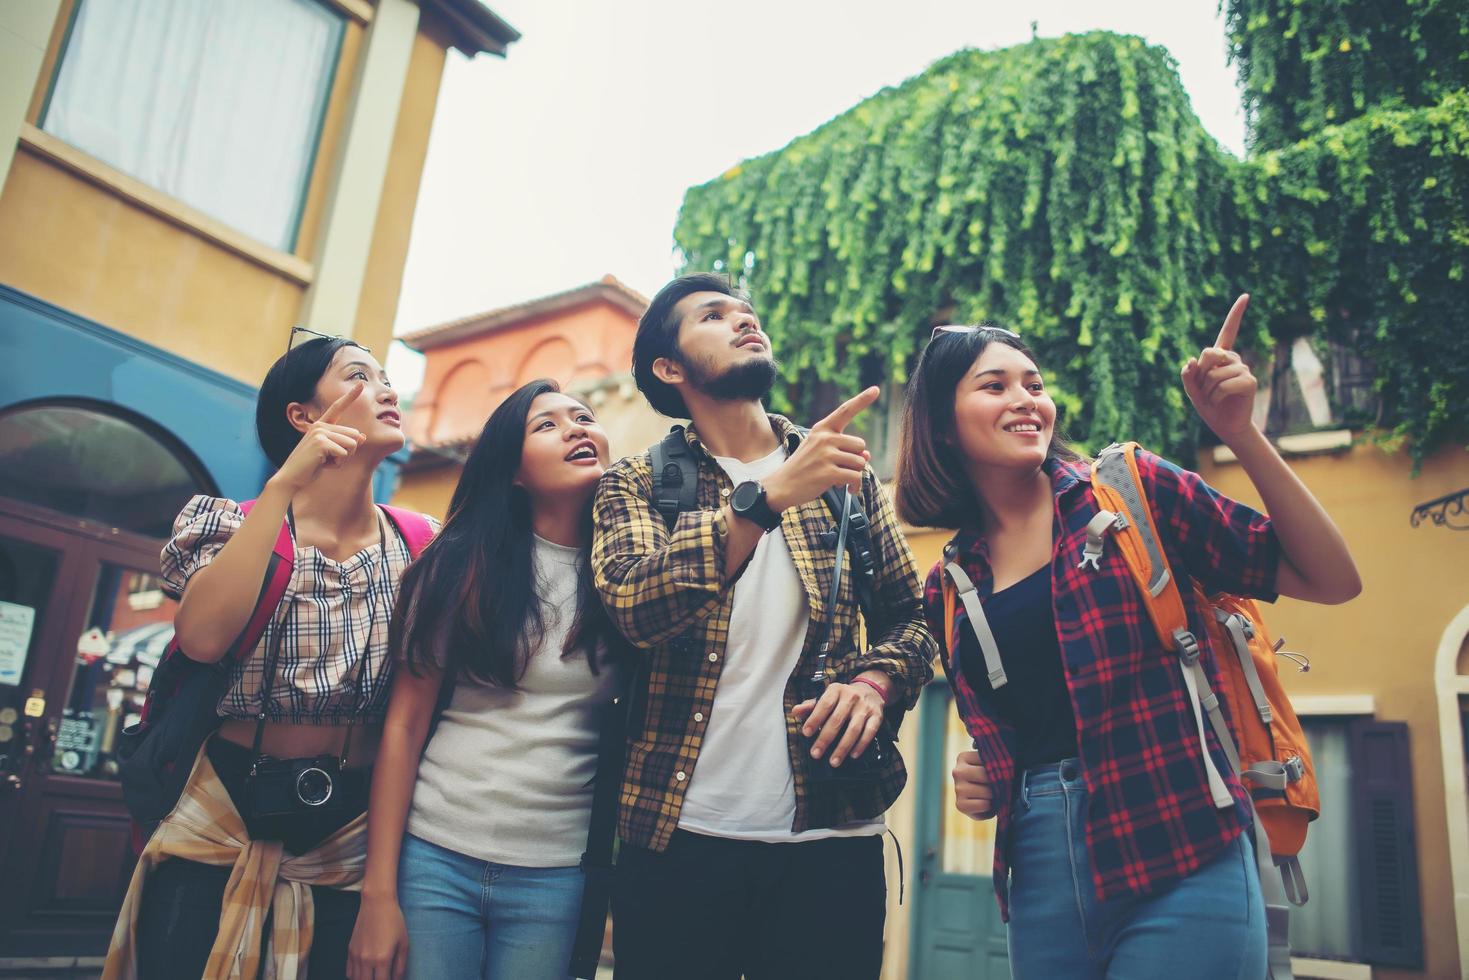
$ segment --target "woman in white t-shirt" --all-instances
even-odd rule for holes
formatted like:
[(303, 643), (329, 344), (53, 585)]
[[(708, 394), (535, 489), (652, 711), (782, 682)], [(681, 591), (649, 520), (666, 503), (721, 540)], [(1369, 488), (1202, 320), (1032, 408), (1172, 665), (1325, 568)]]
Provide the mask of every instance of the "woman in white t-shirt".
[(349, 973), (354, 979), (449, 978), (561, 979), (566, 976), (584, 881), (578, 864), (587, 839), (599, 727), (617, 692), (616, 636), (593, 590), (588, 564), (592, 496), (608, 461), (608, 440), (590, 408), (549, 381), (535, 381), (516, 390), (493, 412), (466, 463), (442, 531), (405, 575), (393, 620), (391, 649), (409, 668), (396, 673), (369, 804), (368, 857)]

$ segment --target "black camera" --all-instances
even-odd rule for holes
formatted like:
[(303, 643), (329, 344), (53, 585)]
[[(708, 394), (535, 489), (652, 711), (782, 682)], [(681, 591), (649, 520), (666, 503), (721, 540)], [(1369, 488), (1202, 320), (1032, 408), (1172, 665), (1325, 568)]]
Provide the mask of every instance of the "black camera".
[[(821, 758), (812, 758), (808, 752), (819, 736), (819, 732), (808, 738), (803, 736), (806, 752), (807, 773), (812, 780), (820, 782), (844, 782), (851, 783), (875, 781), (881, 774), (891, 756), (896, 750), (888, 722), (884, 719), (871, 740), (860, 756), (846, 756), (840, 766), (831, 766), (830, 761), (832, 750), (842, 741), (842, 735), (833, 740)], [(808, 686), (808, 696), (818, 700), (824, 689), (823, 685), (813, 684)]]
[(891, 754), (896, 751), (885, 720), (860, 756), (849, 756), (843, 760), (840, 766), (831, 766), (830, 761), (831, 749), (840, 742), (840, 738), (836, 739), (820, 759), (809, 756), (809, 749), (818, 736), (813, 736), (805, 740), (807, 748), (806, 760), (808, 777), (817, 782), (844, 782), (849, 783), (872, 782), (879, 778)]
[(260, 818), (334, 812), (344, 806), (345, 798), (338, 790), (341, 783), (340, 761), (331, 755), (321, 755), (313, 758), (281, 759), (262, 759), (256, 762), (245, 782), (244, 792), (247, 822)]

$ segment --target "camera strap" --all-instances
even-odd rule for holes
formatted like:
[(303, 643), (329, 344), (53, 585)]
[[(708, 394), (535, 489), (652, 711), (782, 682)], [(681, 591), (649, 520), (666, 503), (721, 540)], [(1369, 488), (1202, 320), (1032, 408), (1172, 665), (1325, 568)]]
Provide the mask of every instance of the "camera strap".
[[(280, 646), (295, 618), (295, 607), (289, 606), (286, 618), (267, 647), (260, 699), (260, 708), (251, 748), (251, 775), (256, 775), (260, 762), (264, 760), (261, 750), (269, 703), (275, 680)], [(351, 739), (357, 716), (358, 703), (361, 699), (361, 672), (373, 640), (373, 630), (370, 624), (363, 651), (353, 678), (353, 709), (344, 736), (340, 757), (340, 767), (345, 770), (348, 765)], [(382, 572), (386, 572), (388, 561), (384, 524), (385, 518), (380, 508), (374, 507), (378, 530)], [(294, 543), (296, 529), (293, 510), (287, 507), (287, 520)]]
[(824, 689), (829, 683), (826, 667), (831, 647), (831, 638), (844, 568), (847, 538), (851, 521), (850, 488), (846, 486), (841, 493), (841, 515), (837, 530), (835, 560), (825, 615), (820, 623), (821, 639), (817, 648), (816, 663), (808, 680), (814, 686)]

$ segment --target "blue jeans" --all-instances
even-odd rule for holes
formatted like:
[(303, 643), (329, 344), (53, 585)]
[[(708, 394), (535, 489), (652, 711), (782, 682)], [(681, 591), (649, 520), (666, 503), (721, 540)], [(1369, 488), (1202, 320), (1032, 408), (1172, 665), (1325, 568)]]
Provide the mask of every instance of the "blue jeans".
[(580, 867), (531, 868), (497, 864), (473, 858), (406, 834), (399, 869), (399, 901), (406, 923), (409, 944), (407, 976), (412, 980), (454, 980), (459, 977), (492, 980), (566, 980), (584, 883)]
[(1148, 896), (1099, 900), (1094, 887), (1084, 827), (1088, 799), (1078, 759), (1057, 764), (1032, 768), (1023, 773), (1015, 804), (1010, 843), (1011, 870), (1009, 945), (1011, 969), (1017, 980), (1060, 977), (1117, 980), (1188, 977), (1192, 980), (1259, 980), (1267, 975), (1267, 939), (1264, 906), (1253, 849), (1245, 833), (1192, 875)]

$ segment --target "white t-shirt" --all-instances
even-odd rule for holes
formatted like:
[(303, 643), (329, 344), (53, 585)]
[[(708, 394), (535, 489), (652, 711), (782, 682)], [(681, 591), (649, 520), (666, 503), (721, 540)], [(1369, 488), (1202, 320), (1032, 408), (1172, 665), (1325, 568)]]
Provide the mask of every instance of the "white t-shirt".
[[(811, 613), (804, 587), (781, 528), (764, 534), (735, 587), (723, 667), (693, 776), (680, 811), (679, 829), (724, 838), (780, 843), (881, 833), (886, 825), (880, 820), (792, 833), (796, 803), (785, 716), (784, 689), (800, 658)], [(729, 457), (714, 457), (734, 484), (767, 478), (786, 460), (785, 449), (781, 448), (763, 458), (747, 463)]]
[(565, 867), (577, 865), (586, 846), (602, 710), (616, 696), (617, 670), (606, 664), (593, 676), (582, 652), (563, 658), (562, 648), (576, 614), (579, 550), (535, 538), (533, 563), (545, 617), (544, 641), (529, 658), (518, 688), (511, 690), (460, 680), (422, 759), (406, 829), (419, 838), (483, 861), (525, 867)]

